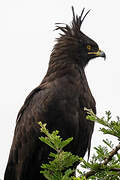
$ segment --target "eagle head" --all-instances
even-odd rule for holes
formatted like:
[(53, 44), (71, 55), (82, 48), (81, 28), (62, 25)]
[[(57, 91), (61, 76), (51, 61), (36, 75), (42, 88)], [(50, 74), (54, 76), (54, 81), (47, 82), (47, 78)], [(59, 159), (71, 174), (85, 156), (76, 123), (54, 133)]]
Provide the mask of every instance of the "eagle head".
[(89, 60), (94, 59), (92, 58), (103, 57), (105, 60), (106, 56), (105, 53), (101, 50), (99, 48), (98, 44), (93, 40), (84, 34), (81, 30), (81, 26), (85, 18), (89, 12), (90, 10), (84, 15), (84, 7), (83, 9), (80, 15), (81, 16), (75, 15), (74, 9), (72, 6), (73, 19), (71, 25), (64, 24), (65, 25), (61, 27), (61, 24), (63, 24), (63, 23), (56, 23), (56, 30), (60, 30), (64, 33), (60, 33), (60, 37), (58, 38), (57, 39), (58, 43), (55, 46), (55, 50), (58, 50), (59, 48), (59, 52), (66, 54), (66, 55), (69, 54), (69, 60), (72, 59), (72, 61), (73, 61), (82, 66), (85, 67)]

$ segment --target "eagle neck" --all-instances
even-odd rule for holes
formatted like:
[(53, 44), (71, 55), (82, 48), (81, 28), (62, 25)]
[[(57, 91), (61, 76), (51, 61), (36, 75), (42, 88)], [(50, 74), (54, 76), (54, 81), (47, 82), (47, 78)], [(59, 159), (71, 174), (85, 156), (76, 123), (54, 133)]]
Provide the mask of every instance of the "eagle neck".
[(74, 67), (76, 66), (74, 62), (73, 62), (69, 56), (69, 55), (62, 53), (64, 54), (62, 54), (58, 56), (55, 54), (53, 55), (52, 53), (50, 60), (48, 70), (45, 77), (44, 81), (52, 81), (57, 78), (64, 77), (62, 76), (68, 75), (72, 76), (73, 72), (74, 74), (75, 69)]

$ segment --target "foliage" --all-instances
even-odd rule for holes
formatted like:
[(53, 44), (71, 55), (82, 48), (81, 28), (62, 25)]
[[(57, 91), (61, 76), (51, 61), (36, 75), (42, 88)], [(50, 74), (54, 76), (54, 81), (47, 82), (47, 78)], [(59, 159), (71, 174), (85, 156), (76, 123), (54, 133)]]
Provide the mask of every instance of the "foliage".
[(73, 138), (69, 138), (66, 140), (62, 140), (62, 138), (58, 135), (59, 131), (54, 131), (50, 134), (48, 130), (46, 128), (46, 124), (42, 124), (40, 121), (39, 124), (41, 126), (41, 130), (44, 134), (45, 132), (46, 137), (40, 137), (40, 140), (47, 144), (48, 145), (53, 149), (54, 149), (56, 153), (50, 153), (50, 159), (52, 156), (53, 160), (48, 162), (50, 163), (48, 164), (44, 164), (41, 166), (44, 170), (40, 172), (43, 173), (46, 178), (46, 179), (51, 180), (68, 180), (72, 179), (70, 177), (72, 173), (76, 171), (70, 168), (75, 162), (79, 162), (79, 157), (74, 155), (73, 156), (71, 152), (67, 152), (63, 151), (63, 148), (72, 141)]
[[(63, 139), (59, 136), (59, 132), (57, 130), (52, 132), (51, 135), (49, 132), (46, 128), (46, 124), (42, 124), (40, 121), (41, 131), (47, 136), (43, 137), (40, 137), (40, 140), (47, 144), (53, 149), (55, 150), (55, 153), (50, 153), (49, 157), (54, 158), (47, 164), (43, 164), (41, 167), (44, 169), (41, 171), (48, 180), (84, 180), (88, 179), (93, 180), (119, 180), (120, 178), (120, 155), (118, 152), (120, 148), (120, 146), (119, 141), (117, 146), (115, 148), (112, 141), (108, 139), (103, 139), (104, 145), (104, 146), (99, 145), (98, 147), (95, 147), (96, 153), (92, 157), (89, 162), (84, 160), (83, 158), (73, 155), (69, 152), (67, 152), (63, 150), (65, 146), (66, 146), (71, 142), (73, 138), (69, 138), (66, 140), (61, 140)], [(112, 121), (111, 119), (111, 115), (110, 111), (106, 112), (106, 117), (98, 118), (92, 111), (85, 108), (88, 114), (87, 119), (94, 121), (104, 126), (99, 130), (104, 134), (108, 134), (113, 136), (120, 140), (120, 118), (118, 117), (117, 116), (117, 121)], [(77, 177), (73, 176), (73, 175), (75, 171), (72, 167), (74, 163), (80, 163), (82, 171), (79, 170), (79, 177)]]

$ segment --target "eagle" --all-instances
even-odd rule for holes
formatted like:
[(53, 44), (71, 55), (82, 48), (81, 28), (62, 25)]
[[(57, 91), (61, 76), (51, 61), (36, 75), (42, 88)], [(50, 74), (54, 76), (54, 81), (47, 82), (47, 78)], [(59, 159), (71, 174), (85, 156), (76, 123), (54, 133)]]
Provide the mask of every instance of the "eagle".
[(16, 125), (12, 144), (6, 169), (5, 171), (4, 180), (43, 180), (45, 179), (41, 173), (40, 175), (40, 166), (44, 163), (48, 163), (48, 156), (51, 150), (48, 146), (39, 140), (39, 138), (42, 134), (41, 135), (40, 128), (38, 122), (47, 123), (47, 129), (51, 132), (54, 130), (59, 130), (60, 136), (64, 139), (71, 137), (73, 137), (73, 141), (66, 147), (66, 150), (71, 152), (76, 155), (83, 157), (88, 149), (88, 154), (90, 153), (91, 139), (94, 128), (94, 122), (90, 121), (86, 119), (86, 112), (84, 108), (92, 109), (95, 114), (96, 112), (96, 103), (92, 94), (89, 87), (85, 73), (85, 68), (89, 61), (94, 58), (101, 57), (105, 58), (105, 53), (99, 49), (98, 44), (93, 40), (84, 34), (81, 30), (81, 26), (86, 16), (89, 12), (85, 13), (85, 7), (81, 12), (80, 16), (76, 15), (73, 6), (72, 11), (73, 16), (72, 21), (70, 25), (58, 23), (56, 25), (56, 30), (59, 30), (60, 33), (58, 37), (51, 53), (50, 58), (48, 69), (46, 74), (39, 86), (34, 89), (27, 97), (17, 116)]

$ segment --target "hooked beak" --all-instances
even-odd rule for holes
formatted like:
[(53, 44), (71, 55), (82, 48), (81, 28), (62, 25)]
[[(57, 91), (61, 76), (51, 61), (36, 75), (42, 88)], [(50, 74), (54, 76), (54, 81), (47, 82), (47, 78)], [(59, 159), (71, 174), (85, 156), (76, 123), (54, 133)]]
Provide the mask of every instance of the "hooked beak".
[(105, 61), (106, 57), (106, 54), (102, 51), (100, 49), (96, 52), (88, 52), (88, 54), (95, 55), (95, 57), (103, 57)]

